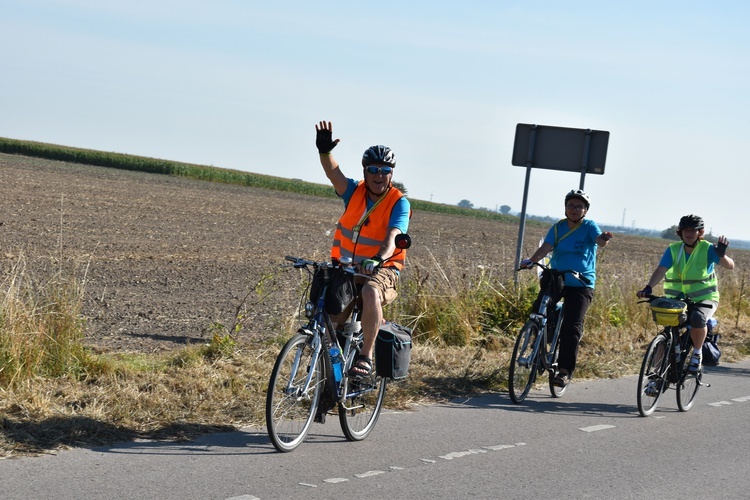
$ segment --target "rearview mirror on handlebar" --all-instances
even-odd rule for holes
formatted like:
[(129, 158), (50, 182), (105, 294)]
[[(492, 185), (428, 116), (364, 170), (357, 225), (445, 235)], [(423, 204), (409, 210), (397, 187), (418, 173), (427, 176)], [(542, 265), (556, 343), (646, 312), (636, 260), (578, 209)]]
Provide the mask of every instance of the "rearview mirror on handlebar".
[(407, 233), (402, 233), (395, 236), (395, 246), (399, 249), (404, 250), (410, 248), (411, 244), (411, 238)]

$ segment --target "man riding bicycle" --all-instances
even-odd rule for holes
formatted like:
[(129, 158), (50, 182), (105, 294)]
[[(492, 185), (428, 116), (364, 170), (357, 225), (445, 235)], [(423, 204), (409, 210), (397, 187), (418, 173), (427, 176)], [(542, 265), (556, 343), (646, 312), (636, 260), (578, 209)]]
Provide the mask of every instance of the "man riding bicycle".
[[(584, 219), (590, 206), (590, 197), (581, 189), (568, 192), (565, 197), (565, 217), (551, 227), (541, 245), (530, 258), (522, 261), (519, 266), (526, 269), (552, 251), (550, 267), (556, 269), (571, 269), (579, 272), (588, 279), (589, 283), (585, 285), (572, 276), (566, 276), (562, 296), (565, 302), (565, 312), (560, 332), (560, 342), (558, 364), (559, 373), (552, 381), (553, 385), (564, 387), (568, 384), (575, 368), (580, 341), (583, 334), (584, 317), (593, 298), (596, 275), (596, 259), (597, 247), (604, 247), (613, 236), (611, 232), (602, 232), (595, 221)], [(533, 307), (534, 311), (538, 310), (541, 295), (545, 288), (543, 283), (542, 290)], [(555, 303), (561, 297), (555, 297)]]
[[(396, 286), (400, 272), (404, 267), (406, 250), (396, 252), (395, 239), (396, 235), (407, 232), (411, 211), (409, 202), (402, 192), (392, 185), (392, 177), (396, 162), (395, 156), (391, 149), (382, 145), (372, 146), (364, 152), (362, 160), (364, 179), (359, 181), (345, 176), (331, 152), (340, 140), (332, 140), (332, 123), (323, 121), (316, 125), (316, 145), (318, 149), (320, 162), (337, 195), (344, 200), (345, 210), (338, 222), (331, 252), (332, 259), (352, 258), (362, 273), (371, 276), (363, 284), (360, 296), (362, 303), (362, 313), (361, 318), (364, 341), (362, 350), (349, 372), (350, 376), (366, 376), (372, 372), (372, 359), (376, 335), (383, 322), (382, 308), (397, 297)], [(351, 307), (332, 319), (339, 324), (346, 320), (351, 311)]]
[(734, 269), (734, 261), (725, 254), (729, 243), (725, 236), (719, 236), (716, 246), (703, 239), (705, 230), (703, 218), (692, 214), (681, 217), (676, 234), (680, 237), (680, 241), (669, 245), (645, 287), (636, 294), (640, 299), (652, 295), (652, 290), (661, 280), (665, 278), (664, 295), (673, 298), (689, 297), (693, 302), (703, 303), (704, 307), (695, 307), (689, 319), (691, 327), (691, 339), (694, 349), (688, 369), (692, 373), (699, 372), (702, 361), (702, 346), (707, 334), (707, 322), (717, 309), (719, 300), (718, 283), (714, 268), (716, 264), (728, 270)]

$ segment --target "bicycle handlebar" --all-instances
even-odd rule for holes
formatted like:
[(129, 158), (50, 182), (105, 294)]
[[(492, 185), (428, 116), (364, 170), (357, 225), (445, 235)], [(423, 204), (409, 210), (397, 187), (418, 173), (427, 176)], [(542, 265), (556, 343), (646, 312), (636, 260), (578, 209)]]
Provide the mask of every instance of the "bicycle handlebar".
[[(591, 283), (589, 279), (576, 270), (558, 270), (557, 272), (561, 275), (569, 274), (580, 282), (587, 285)], [(538, 266), (544, 270), (551, 270), (552, 268), (538, 262), (532, 262), (529, 267), (522, 267), (517, 270), (526, 270), (530, 269), (534, 266)]]
[(291, 256), (285, 256), (285, 260), (292, 262), (291, 266), (298, 269), (312, 267), (317, 270), (322, 268), (333, 269), (339, 269), (354, 276), (358, 277), (371, 278), (371, 276), (357, 272), (352, 264), (347, 264), (328, 262), (318, 262), (297, 257)]
[[(695, 302), (687, 297), (682, 298), (675, 298), (678, 300), (685, 302), (688, 306), (708, 308), (712, 307), (711, 305), (699, 302)], [(637, 302), (638, 304), (643, 303), (650, 303), (657, 299), (662, 298), (667, 298), (665, 297), (652, 294), (647, 294), (645, 299)]]

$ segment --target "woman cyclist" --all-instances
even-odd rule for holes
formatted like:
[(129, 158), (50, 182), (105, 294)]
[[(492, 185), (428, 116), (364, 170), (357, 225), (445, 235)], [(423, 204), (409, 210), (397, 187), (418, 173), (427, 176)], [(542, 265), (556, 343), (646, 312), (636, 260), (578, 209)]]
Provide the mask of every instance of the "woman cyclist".
[(680, 237), (680, 241), (669, 245), (645, 287), (636, 294), (641, 298), (652, 295), (652, 290), (661, 280), (665, 278), (664, 291), (665, 296), (675, 298), (689, 297), (693, 302), (703, 303), (704, 307), (695, 307), (689, 319), (691, 327), (691, 338), (694, 349), (688, 369), (692, 373), (699, 372), (702, 361), (702, 346), (707, 334), (707, 321), (715, 312), (719, 302), (718, 282), (714, 268), (716, 264), (728, 270), (734, 269), (734, 261), (725, 254), (729, 243), (725, 236), (719, 236), (716, 246), (703, 239), (704, 231), (704, 220), (696, 215), (691, 214), (681, 217), (676, 234)]
[[(530, 258), (519, 263), (521, 268), (527, 268), (552, 251), (550, 267), (561, 270), (576, 270), (588, 279), (589, 283), (585, 285), (571, 276), (566, 276), (562, 295), (565, 305), (565, 312), (560, 331), (560, 344), (558, 362), (558, 375), (553, 378), (552, 383), (562, 388), (567, 385), (575, 369), (579, 345), (583, 332), (585, 314), (593, 298), (596, 275), (596, 259), (597, 247), (604, 247), (613, 236), (611, 232), (602, 232), (595, 222), (585, 217), (590, 206), (590, 197), (581, 189), (569, 191), (565, 197), (565, 217), (551, 227), (541, 245)], [(541, 293), (533, 307), (537, 311), (541, 298)]]

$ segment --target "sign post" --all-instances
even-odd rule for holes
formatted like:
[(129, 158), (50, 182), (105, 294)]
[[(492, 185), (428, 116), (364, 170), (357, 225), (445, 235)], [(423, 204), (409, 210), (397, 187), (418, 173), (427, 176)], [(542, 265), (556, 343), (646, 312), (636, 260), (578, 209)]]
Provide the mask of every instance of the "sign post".
[(515, 265), (515, 279), (517, 284), (517, 271), (520, 264), (525, 227), (527, 202), (530, 180), (531, 168), (538, 168), (581, 173), (579, 189), (583, 189), (586, 173), (603, 175), (609, 139), (609, 132), (592, 130), (519, 123), (516, 127), (512, 160), (512, 165), (526, 167), (526, 172)]

